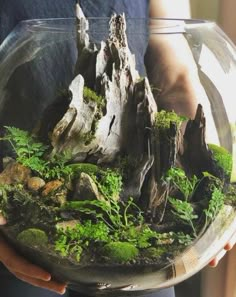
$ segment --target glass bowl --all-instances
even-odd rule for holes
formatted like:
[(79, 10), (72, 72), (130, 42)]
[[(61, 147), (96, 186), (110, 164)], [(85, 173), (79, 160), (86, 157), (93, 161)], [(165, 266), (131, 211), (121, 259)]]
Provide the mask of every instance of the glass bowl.
[[(1, 230), (6, 239), (25, 257), (48, 270), (56, 280), (67, 282), (71, 289), (91, 295), (124, 296), (140, 295), (177, 284), (201, 270), (224, 246), (236, 230), (235, 200), (235, 135), (236, 115), (233, 95), (236, 82), (236, 52), (233, 44), (215, 23), (197, 20), (151, 19), (126, 19), (126, 26), (121, 15), (111, 21), (105, 18), (92, 18), (87, 20), (63, 19), (35, 20), (21, 22), (0, 46), (0, 100), (1, 146), (0, 202), (1, 210), (8, 222)], [(33, 139), (22, 131), (30, 131)], [(31, 158), (35, 152), (39, 153), (36, 159)], [(44, 158), (44, 163), (39, 162), (39, 158)], [(84, 237), (83, 232), (91, 233)], [(39, 166), (51, 167), (46, 169)]]

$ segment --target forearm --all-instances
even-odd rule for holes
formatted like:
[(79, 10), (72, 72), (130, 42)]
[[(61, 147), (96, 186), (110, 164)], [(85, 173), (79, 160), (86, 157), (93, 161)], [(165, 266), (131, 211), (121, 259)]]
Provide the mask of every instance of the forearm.
[(221, 0), (220, 2), (219, 17), (219, 21), (224, 31), (225, 31), (235, 44), (236, 44), (236, 32), (235, 17), (236, 5), (236, 1), (234, 0)]

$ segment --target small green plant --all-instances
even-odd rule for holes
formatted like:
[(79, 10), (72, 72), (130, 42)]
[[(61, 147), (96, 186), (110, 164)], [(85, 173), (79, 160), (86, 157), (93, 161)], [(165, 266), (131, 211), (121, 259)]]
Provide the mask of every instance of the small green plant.
[(133, 244), (138, 248), (140, 249), (144, 249), (150, 247), (151, 245), (152, 240), (157, 238), (158, 234), (154, 231), (150, 229), (150, 227), (146, 224), (139, 225), (135, 225), (132, 223), (128, 224), (130, 225), (124, 228), (113, 233), (112, 236), (116, 241), (122, 241), (129, 242)]
[(172, 212), (174, 214), (179, 218), (184, 221), (188, 223), (191, 227), (192, 228), (194, 237), (197, 237), (197, 233), (193, 221), (199, 217), (195, 214), (194, 215), (194, 210), (192, 206), (189, 202), (169, 197), (169, 201), (174, 209)]
[[(140, 210), (134, 202), (130, 199), (125, 207), (121, 202), (115, 200), (111, 200), (109, 204), (107, 200), (101, 201), (73, 201), (66, 203), (63, 207), (64, 209), (77, 211), (82, 214), (90, 215), (100, 222), (106, 225), (109, 231), (109, 239), (113, 241), (129, 242), (138, 248), (145, 248), (151, 246), (151, 240), (157, 238), (157, 233), (151, 229), (148, 225), (144, 223), (144, 219)], [(93, 226), (96, 228), (96, 225)]]
[(83, 95), (84, 99), (86, 102), (93, 101), (97, 103), (99, 107), (103, 107), (105, 105), (105, 101), (104, 97), (101, 96), (96, 93), (96, 92), (89, 88), (85, 86), (83, 90)]
[(206, 225), (215, 218), (224, 205), (224, 193), (219, 189), (215, 187), (212, 193), (212, 195), (209, 204), (208, 209), (204, 209), (204, 211), (206, 218)]
[(186, 117), (181, 116), (177, 115), (174, 111), (170, 112), (162, 110), (162, 111), (156, 113), (155, 122), (155, 127), (156, 127), (161, 130), (165, 130), (170, 128), (171, 123), (177, 123), (175, 124), (179, 127), (181, 123), (185, 120), (186, 120)]
[(71, 154), (68, 152), (63, 152), (60, 154), (54, 155), (48, 162), (47, 166), (45, 168), (43, 175), (46, 179), (53, 179), (57, 178), (58, 179), (65, 178), (66, 180), (70, 180), (73, 174), (73, 172), (72, 168), (68, 165), (66, 164), (70, 161), (71, 157)]
[(62, 178), (70, 178), (72, 173), (72, 169), (65, 164), (70, 160), (70, 154), (66, 152), (67, 153), (58, 154), (50, 159), (48, 161), (45, 156), (50, 148), (46, 145), (37, 141), (37, 138), (32, 135), (28, 132), (14, 127), (9, 127), (5, 127), (6, 131), (6, 135), (2, 138), (0, 140), (7, 141), (10, 143), (16, 156), (16, 160), (23, 165), (29, 168), (40, 176), (47, 179)]
[(72, 228), (58, 228), (57, 233), (55, 244), (55, 250), (57, 251), (64, 257), (75, 254), (78, 262), (84, 249), (88, 249), (89, 245), (97, 246), (96, 244), (106, 243), (110, 241), (109, 233), (109, 229), (104, 222), (100, 221), (96, 223), (92, 223), (91, 220), (83, 221), (83, 224), (78, 224)]
[(118, 171), (110, 170), (112, 169), (107, 169), (106, 171), (100, 172), (100, 173), (95, 179), (101, 192), (105, 197), (109, 198), (118, 199), (118, 196), (122, 188), (122, 177)]
[(183, 246), (187, 246), (190, 245), (193, 240), (193, 238), (188, 234), (186, 234), (182, 232), (176, 232), (170, 231), (172, 232), (164, 233), (158, 233), (157, 235), (157, 239), (156, 241), (157, 245), (170, 245), (176, 243), (177, 243)]
[(122, 188), (122, 177), (119, 171), (110, 169), (104, 169), (100, 168), (96, 165), (92, 164), (87, 164), (80, 163), (76, 164), (72, 164), (67, 166), (72, 170), (72, 173), (74, 177), (78, 176), (83, 172), (91, 176), (91, 177), (97, 185), (101, 193), (108, 199), (118, 199), (119, 194)]
[(188, 246), (192, 243), (193, 239), (190, 235), (191, 234), (186, 234), (182, 232), (172, 232), (172, 236), (174, 240), (175, 241), (179, 244), (183, 246)]
[(195, 176), (191, 177), (193, 178), (188, 178), (185, 173), (181, 168), (173, 167), (167, 171), (165, 178), (166, 181), (173, 184), (175, 187), (179, 189), (184, 196), (186, 201), (188, 200), (190, 196), (194, 191), (196, 186), (199, 181), (197, 177)]
[(132, 204), (132, 199), (128, 204), (122, 214), (121, 205), (118, 201), (112, 199), (110, 200), (95, 200), (89, 201), (91, 200), (79, 201), (72, 201), (68, 202), (63, 205), (63, 209), (68, 210), (75, 210), (79, 212), (84, 214), (91, 215), (100, 219), (112, 230), (119, 230), (126, 227), (130, 222), (131, 216), (134, 217), (134, 215), (128, 213), (128, 209)]
[(49, 147), (39, 142), (31, 135), (26, 131), (13, 127), (5, 127), (7, 133), (4, 137), (0, 139), (3, 140), (8, 141), (11, 145), (16, 155), (16, 160), (23, 165), (30, 168), (35, 171), (42, 175), (44, 171), (48, 161), (43, 160), (42, 156), (43, 156)]

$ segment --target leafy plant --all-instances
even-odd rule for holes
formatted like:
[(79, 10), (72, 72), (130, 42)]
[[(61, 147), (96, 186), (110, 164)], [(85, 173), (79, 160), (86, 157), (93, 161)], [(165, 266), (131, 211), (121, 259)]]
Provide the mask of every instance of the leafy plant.
[(109, 234), (109, 229), (105, 223), (101, 221), (94, 223), (91, 222), (91, 220), (83, 221), (83, 224), (78, 224), (72, 228), (58, 228), (57, 233), (57, 238), (55, 242), (55, 250), (59, 252), (63, 256), (65, 257), (72, 254), (76, 254), (77, 261), (79, 261), (81, 255), (83, 250), (87, 249), (89, 245), (93, 245), (97, 243), (105, 242), (106, 243), (110, 241)]
[(83, 172), (91, 176), (91, 177), (97, 185), (100, 191), (108, 200), (113, 199), (118, 199), (118, 196), (121, 191), (122, 187), (122, 177), (120, 173), (116, 170), (108, 169), (104, 169), (100, 168), (96, 165), (87, 163), (79, 163), (75, 164), (68, 165), (68, 166), (72, 171), (72, 173), (74, 177), (78, 176)]
[(101, 171), (99, 175), (95, 176), (95, 180), (101, 192), (105, 197), (110, 198), (117, 199), (120, 192), (122, 188), (122, 177), (119, 173), (118, 171), (110, 170), (112, 169), (108, 169), (105, 171)]
[(157, 241), (157, 245), (170, 245), (177, 242), (177, 243), (181, 245), (186, 246), (190, 245), (193, 239), (189, 234), (186, 234), (182, 232), (176, 232), (170, 231), (172, 232), (164, 233), (158, 233), (156, 243)]
[(184, 196), (186, 201), (187, 199), (188, 201), (189, 196), (193, 193), (197, 183), (198, 183), (199, 179), (195, 176), (191, 177), (193, 178), (188, 178), (185, 173), (181, 168), (173, 167), (167, 171), (165, 179), (167, 182), (172, 183), (175, 187), (179, 189)]
[(125, 227), (130, 223), (129, 219), (135, 215), (128, 213), (128, 209), (132, 203), (131, 199), (122, 215), (121, 210), (121, 206), (119, 202), (115, 200), (111, 199), (110, 201), (106, 200), (99, 200), (71, 201), (64, 204), (63, 209), (70, 210), (75, 210), (81, 213), (87, 214), (102, 220), (111, 230), (118, 230)]
[(39, 142), (31, 135), (26, 131), (13, 127), (6, 126), (5, 128), (7, 132), (5, 136), (2, 138), (0, 140), (8, 141), (11, 145), (16, 155), (16, 160), (23, 165), (30, 168), (35, 171), (42, 175), (44, 171), (48, 161), (43, 160), (42, 156), (43, 156), (49, 147)]
[(70, 158), (70, 154), (66, 153), (58, 154), (47, 161), (45, 157), (49, 149), (48, 146), (42, 143), (37, 141), (37, 138), (26, 131), (13, 127), (6, 126), (6, 135), (2, 138), (0, 140), (8, 141), (11, 145), (16, 156), (16, 160), (23, 165), (29, 168), (33, 171), (38, 173), (42, 177), (47, 179), (62, 178), (70, 178), (72, 173), (72, 169), (68, 166), (66, 164)]
[(53, 179), (57, 178), (58, 179), (65, 178), (70, 180), (73, 174), (73, 172), (72, 168), (68, 165), (66, 164), (70, 161), (71, 157), (71, 154), (68, 152), (63, 152), (63, 153), (55, 155), (48, 161), (48, 164), (45, 169), (44, 176), (45, 178), (49, 179)]
[(177, 216), (177, 217), (186, 222), (190, 225), (193, 231), (194, 237), (197, 237), (197, 233), (195, 228), (194, 225), (193, 221), (199, 217), (195, 214), (194, 215), (194, 210), (192, 206), (189, 202), (169, 197), (169, 200), (171, 204), (174, 209), (175, 210), (171, 212)]
[[(109, 240), (120, 242), (129, 242), (138, 248), (145, 248), (151, 246), (151, 239), (157, 238), (157, 233), (151, 229), (147, 224), (144, 224), (144, 219), (138, 207), (134, 203), (132, 199), (130, 199), (126, 206), (123, 206), (121, 202), (112, 199), (110, 204), (106, 200), (102, 201), (72, 201), (65, 204), (63, 208), (67, 209), (72, 209), (77, 211), (83, 214), (86, 214), (96, 218), (97, 222), (101, 222), (106, 225), (109, 231)], [(93, 228), (97, 228), (95, 224)], [(133, 210), (136, 209), (136, 212)]]
[(142, 249), (146, 248), (151, 246), (152, 239), (156, 239), (158, 235), (157, 236), (157, 232), (154, 231), (150, 229), (150, 228), (147, 224), (139, 225), (135, 225), (131, 223), (130, 225), (126, 227), (121, 230), (118, 230), (112, 234), (112, 238), (113, 236), (115, 241), (122, 241), (129, 242), (135, 245), (137, 248)]
[(215, 187), (213, 191), (212, 196), (209, 203), (208, 209), (204, 209), (204, 212), (206, 216), (206, 225), (215, 218), (224, 205), (224, 193), (219, 189)]

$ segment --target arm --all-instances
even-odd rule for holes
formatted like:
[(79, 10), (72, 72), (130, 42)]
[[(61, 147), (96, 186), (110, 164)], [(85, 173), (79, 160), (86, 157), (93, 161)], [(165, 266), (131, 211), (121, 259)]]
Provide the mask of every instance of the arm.
[(219, 22), (225, 32), (232, 40), (236, 45), (236, 28), (235, 23), (236, 25), (235, 18), (236, 4), (235, 0), (220, 0), (219, 15)]
[[(194, 117), (197, 105), (197, 98), (199, 94), (199, 84), (198, 71), (187, 42), (181, 33), (179, 34), (167, 34), (159, 35), (151, 34), (146, 54), (145, 61), (148, 75), (150, 82), (158, 91), (154, 92), (156, 100), (160, 109), (173, 110), (178, 113), (190, 117)], [(189, 4), (188, 0), (175, 1), (173, 4), (173, 0), (150, 0), (150, 17), (185, 18), (190, 17)], [(151, 25), (158, 25), (158, 21), (156, 20), (151, 21)]]

